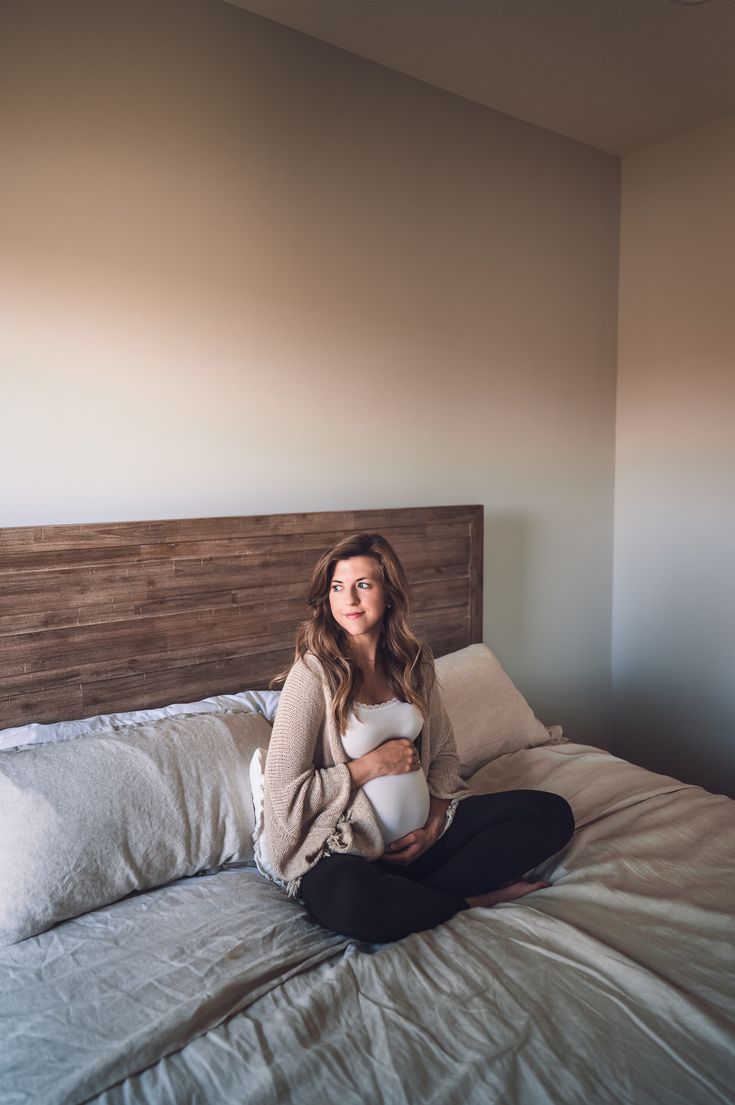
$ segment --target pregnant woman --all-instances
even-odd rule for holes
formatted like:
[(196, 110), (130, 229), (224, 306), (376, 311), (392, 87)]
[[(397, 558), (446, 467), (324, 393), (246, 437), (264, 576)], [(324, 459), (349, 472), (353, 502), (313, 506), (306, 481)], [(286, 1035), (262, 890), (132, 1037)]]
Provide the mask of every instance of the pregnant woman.
[(543, 791), (521, 790), (474, 796), (460, 776), (453, 730), (437, 687), (431, 650), (415, 636), (409, 623), (408, 584), (401, 564), (389, 541), (377, 534), (359, 533), (345, 539), (323, 554), (313, 569), (308, 599), (311, 615), (298, 629), (294, 664), (270, 683), (283, 685), (266, 761), (264, 795), (264, 828), (271, 860), (288, 894), (302, 902), (316, 920), (331, 930), (372, 942), (387, 942), (434, 926), (473, 906), (492, 906), (546, 887), (548, 883), (524, 881), (520, 876), (565, 846), (575, 829), (571, 808), (561, 796)]

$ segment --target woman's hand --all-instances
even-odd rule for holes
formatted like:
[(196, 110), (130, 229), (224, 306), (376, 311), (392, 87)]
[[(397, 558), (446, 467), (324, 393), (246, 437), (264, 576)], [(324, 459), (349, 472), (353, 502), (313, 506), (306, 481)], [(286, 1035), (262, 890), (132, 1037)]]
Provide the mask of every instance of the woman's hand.
[(434, 822), (428, 822), (423, 828), (415, 830), (388, 845), (381, 858), (382, 861), (399, 864), (409, 864), (434, 844), (438, 838), (441, 830), (441, 825)]
[(420, 761), (418, 752), (413, 742), (406, 738), (394, 738), (384, 742), (362, 758), (369, 762), (374, 773), (373, 777), (410, 773), (420, 768)]
[(414, 745), (408, 738), (391, 738), (370, 752), (348, 762), (347, 766), (351, 776), (353, 789), (362, 786), (368, 781), (381, 776), (409, 773), (420, 769), (420, 758)]

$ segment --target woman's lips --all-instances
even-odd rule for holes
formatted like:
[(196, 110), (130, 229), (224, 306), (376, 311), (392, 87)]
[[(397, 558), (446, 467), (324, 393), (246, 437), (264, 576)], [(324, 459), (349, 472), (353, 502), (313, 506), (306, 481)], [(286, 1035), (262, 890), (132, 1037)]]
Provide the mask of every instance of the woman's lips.
[(347, 618), (354, 619), (359, 617), (362, 616), (363, 612), (357, 612), (353, 613), (348, 613), (345, 615)]

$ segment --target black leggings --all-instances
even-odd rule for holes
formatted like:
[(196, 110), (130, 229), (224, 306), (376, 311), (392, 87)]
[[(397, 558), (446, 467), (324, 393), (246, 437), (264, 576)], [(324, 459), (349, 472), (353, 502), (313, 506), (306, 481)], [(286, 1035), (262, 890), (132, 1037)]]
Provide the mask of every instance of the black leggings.
[(409, 865), (396, 865), (379, 860), (371, 862), (357, 855), (326, 855), (301, 878), (300, 894), (310, 914), (326, 928), (369, 942), (381, 943), (400, 939), (410, 933), (431, 928), (469, 907), (465, 897), (491, 891), (519, 877), (566, 846), (576, 827), (569, 803), (559, 795), (545, 791), (519, 790), (463, 798), (458, 804), (452, 824), (438, 841)]

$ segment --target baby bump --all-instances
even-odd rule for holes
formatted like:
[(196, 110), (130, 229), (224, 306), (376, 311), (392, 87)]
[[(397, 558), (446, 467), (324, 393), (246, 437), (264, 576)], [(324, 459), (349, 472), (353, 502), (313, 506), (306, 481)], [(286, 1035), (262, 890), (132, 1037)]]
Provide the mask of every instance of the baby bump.
[(424, 826), (428, 818), (430, 806), (430, 795), (426, 778), (422, 769), (398, 775), (381, 776), (370, 780), (364, 784), (364, 790), (374, 809), (386, 845), (414, 830)]

